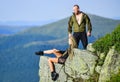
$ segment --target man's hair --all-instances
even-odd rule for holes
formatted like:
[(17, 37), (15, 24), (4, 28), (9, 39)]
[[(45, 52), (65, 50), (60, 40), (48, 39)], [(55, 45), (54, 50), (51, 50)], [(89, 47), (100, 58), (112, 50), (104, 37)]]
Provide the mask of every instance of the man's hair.
[(79, 5), (76, 4), (72, 7), (76, 7), (75, 6), (79, 9)]

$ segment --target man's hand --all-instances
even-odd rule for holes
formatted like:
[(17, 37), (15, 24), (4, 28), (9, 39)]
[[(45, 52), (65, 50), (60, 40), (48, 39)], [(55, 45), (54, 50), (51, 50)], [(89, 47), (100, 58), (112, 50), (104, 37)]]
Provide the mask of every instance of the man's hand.
[(69, 38), (73, 36), (71, 35), (73, 34), (69, 33)]
[(89, 32), (87, 32), (87, 36), (91, 36), (91, 33)]

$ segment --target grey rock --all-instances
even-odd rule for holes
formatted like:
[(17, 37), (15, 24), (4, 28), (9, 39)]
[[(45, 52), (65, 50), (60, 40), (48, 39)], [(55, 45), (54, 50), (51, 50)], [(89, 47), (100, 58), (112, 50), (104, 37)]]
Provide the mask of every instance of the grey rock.
[(82, 78), (83, 79), (89, 79), (90, 78), (90, 74), (91, 76), (94, 72), (96, 62), (97, 58), (98, 57), (92, 54), (92, 53), (87, 50), (74, 49), (74, 54), (73, 59), (68, 58), (65, 64), (65, 71), (69, 76), (70, 77), (74, 79)]
[(97, 65), (95, 69), (96, 72), (98, 73), (102, 72), (101, 71), (102, 66)]
[[(105, 82), (109, 80), (110, 80), (110, 78), (113, 74), (117, 74), (119, 72), (120, 66), (120, 54), (116, 52), (116, 51), (113, 46), (112, 48), (111, 48), (106, 56), (106, 58), (104, 53), (99, 53), (95, 55), (94, 56), (93, 50), (89, 49), (92, 47), (92, 43), (89, 48), (87, 49), (89, 50), (86, 50), (74, 49), (74, 54), (72, 58), (69, 56), (66, 61), (65, 64), (66, 65), (56, 64), (55, 63), (56, 72), (59, 73), (59, 77), (57, 81), (54, 82), (89, 82), (91, 82), (87, 80), (91, 78), (91, 76), (95, 74), (95, 71), (99, 73), (98, 82)], [(51, 75), (48, 63), (48, 57), (42, 56), (40, 58), (39, 68), (40, 66), (39, 73), (40, 81), (38, 82), (53, 82), (51, 79)], [(98, 55), (100, 59), (105, 58), (103, 66), (99, 66), (97, 65), (96, 67), (96, 60), (98, 60)]]
[[(97, 58), (97, 57), (93, 55), (90, 51), (86, 50), (74, 49), (74, 55), (72, 59), (69, 56), (68, 59), (67, 58), (66, 62), (64, 66), (59, 64), (55, 64), (57, 74), (58, 73), (59, 73), (59, 77), (57, 81), (54, 82), (74, 82), (72, 81), (75, 80), (75, 82), (79, 82), (81, 78), (82, 79), (88, 79), (90, 78), (90, 74), (91, 76), (94, 72), (96, 62)], [(39, 66), (40, 68), (39, 73), (40, 81), (38, 82), (53, 82), (51, 79), (50, 70), (48, 64), (48, 60), (47, 62), (48, 57), (41, 56)]]
[(92, 46), (92, 43), (89, 43), (87, 46), (87, 50), (93, 52), (95, 52), (95, 50)]
[(99, 80), (99, 82), (105, 82), (109, 80), (110, 80), (110, 78), (113, 74), (117, 74), (119, 72), (120, 66), (120, 54), (116, 52), (116, 50), (114, 48), (114, 47), (110, 49), (107, 55), (103, 65), (101, 69)]
[[(48, 63), (48, 57), (42, 56), (40, 58), (39, 69), (40, 67), (39, 73), (40, 81), (38, 82), (53, 82), (55, 81), (51, 80), (51, 74), (50, 69)], [(65, 82), (67, 77), (67, 76), (64, 72), (64, 66), (60, 64), (55, 64), (56, 72), (59, 73), (59, 77), (57, 81), (54, 82)]]

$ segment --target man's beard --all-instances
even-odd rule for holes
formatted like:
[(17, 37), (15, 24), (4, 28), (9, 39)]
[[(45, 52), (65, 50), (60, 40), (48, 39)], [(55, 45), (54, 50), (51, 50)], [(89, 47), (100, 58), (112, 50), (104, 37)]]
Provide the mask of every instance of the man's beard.
[(75, 14), (77, 15), (81, 12), (79, 11), (76, 13)]

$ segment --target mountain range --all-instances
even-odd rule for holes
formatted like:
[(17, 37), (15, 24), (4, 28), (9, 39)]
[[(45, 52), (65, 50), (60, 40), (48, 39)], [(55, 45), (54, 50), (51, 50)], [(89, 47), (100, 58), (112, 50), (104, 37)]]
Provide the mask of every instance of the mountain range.
[[(43, 50), (55, 48), (60, 49), (66, 49), (68, 45), (67, 42), (67, 26), (69, 18), (69, 17), (66, 18), (61, 20), (48, 24), (41, 26), (33, 26), (20, 32), (18, 32), (14, 34), (6, 36), (0, 36), (0, 75), (0, 82), (38, 82), (39, 79), (38, 74), (39, 56), (35, 56), (35, 54), (34, 53), (39, 50)], [(93, 36), (89, 38), (89, 42), (94, 42), (94, 41), (108, 33), (110, 33), (120, 22), (120, 20), (116, 20), (105, 18), (99, 16), (88, 14), (91, 20), (93, 28), (92, 35)], [(48, 56), (47, 54), (46, 56)]]
[(0, 34), (4, 35), (13, 34), (17, 33), (18, 32), (22, 31), (26, 29), (32, 28), (32, 26), (40, 26), (51, 23), (57, 20), (47, 20), (45, 21), (6, 21), (4, 22), (0, 21)]

